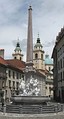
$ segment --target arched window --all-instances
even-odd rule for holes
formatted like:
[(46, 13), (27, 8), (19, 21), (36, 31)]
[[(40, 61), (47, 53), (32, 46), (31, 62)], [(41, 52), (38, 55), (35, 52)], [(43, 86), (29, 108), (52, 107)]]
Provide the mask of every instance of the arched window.
[(49, 71), (51, 71), (51, 67), (49, 67)]
[(15, 58), (16, 60), (16, 57)]
[(38, 58), (38, 54), (36, 52), (35, 57), (36, 60)]
[(41, 59), (43, 59), (43, 54), (41, 54)]
[(20, 59), (21, 61), (21, 56)]

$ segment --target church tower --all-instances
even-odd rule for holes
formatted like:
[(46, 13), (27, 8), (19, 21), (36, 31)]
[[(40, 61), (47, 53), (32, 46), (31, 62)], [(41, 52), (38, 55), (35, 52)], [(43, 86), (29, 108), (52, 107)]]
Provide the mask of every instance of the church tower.
[(33, 63), (35, 68), (38, 69), (43, 69), (44, 70), (45, 69), (44, 58), (44, 51), (42, 49), (43, 47), (40, 41), (39, 34), (38, 35), (37, 41), (34, 47), (33, 54)]
[(21, 50), (22, 51), (20, 47), (19, 38), (16, 44), (16, 47), (13, 54), (12, 55), (14, 58), (15, 59), (21, 60), (21, 62), (23, 58), (23, 54), (21, 54)]

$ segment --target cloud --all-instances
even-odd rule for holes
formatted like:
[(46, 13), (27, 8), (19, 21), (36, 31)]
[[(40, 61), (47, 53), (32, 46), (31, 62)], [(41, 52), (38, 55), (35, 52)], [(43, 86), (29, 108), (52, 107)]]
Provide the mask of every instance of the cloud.
[[(64, 9), (63, 5), (64, 7), (64, 1), (62, 0), (55, 0), (57, 1), (47, 0), (48, 1), (43, 0), (43, 1), (40, 8), (39, 7), (37, 11), (36, 10), (36, 16), (34, 16), (34, 22), (33, 20), (34, 26), (34, 32), (35, 34), (39, 32), (40, 34), (40, 35), (42, 42), (47, 42), (45, 41), (49, 40), (47, 41), (55, 39), (55, 37), (60, 29), (62, 26), (63, 28), (64, 20), (63, 22), (64, 16), (64, 12), (63, 14)], [(37, 12), (39, 10), (41, 12)], [(61, 15), (60, 13), (61, 11)]]
[[(26, 34), (26, 30), (25, 30), (25, 27), (22, 27), (23, 29), (21, 29), (20, 27), (17, 26), (17, 27), (16, 26), (7, 26), (7, 27), (2, 27), (2, 28), (0, 28), (0, 48), (4, 48), (5, 49), (5, 58), (8, 58), (8, 55), (10, 57), (12, 56), (12, 54), (16, 46), (16, 45), (15, 43), (13, 43), (14, 40), (17, 41), (19, 37), (20, 38), (21, 43), (24, 37), (25, 38), (26, 36), (25, 34)], [(24, 46), (23, 46), (24, 44), (21, 46), (22, 52), (24, 52), (25, 55), (25, 50), (24, 50)], [(25, 40), (24, 40), (24, 43), (25, 43)], [(24, 51), (23, 50), (24, 50)]]
[(46, 14), (50, 13), (54, 12), (52, 13), (58, 14), (63, 13), (64, 7), (64, 1), (62, 0), (56, 0), (54, 1), (50, 0), (46, 0), (48, 1), (44, 1), (42, 5), (42, 6), (44, 10), (45, 13), (46, 11)]
[(20, 9), (21, 9), (23, 4), (23, 0), (3, 0), (1, 1), (0, 2), (0, 25), (6, 25), (14, 23), (18, 23), (20, 21), (21, 17), (22, 9), (20, 13)]
[[(43, 44), (43, 47), (45, 50), (46, 53), (48, 50), (49, 54), (53, 54), (52, 53), (51, 48), (51, 47), (53, 48), (56, 37), (61, 28), (64, 26), (64, 0), (54, 0), (56, 1), (48, 0), (37, 0), (37, 2), (34, 0), (0, 0), (0, 40), (0, 47), (5, 49), (6, 51), (6, 57), (11, 56), (12, 53), (15, 47), (15, 44), (14, 46), (13, 41), (18, 39), (18, 36), (21, 42), (21, 48), (25, 56), (26, 54), (26, 50), (25, 52), (26, 46), (27, 32), (28, 16), (28, 6), (31, 5), (32, 5), (33, 11), (32, 10), (33, 24), (33, 43), (35, 44), (37, 39), (37, 35), (39, 31), (41, 43)], [(8, 48), (11, 51), (9, 52), (8, 53)]]

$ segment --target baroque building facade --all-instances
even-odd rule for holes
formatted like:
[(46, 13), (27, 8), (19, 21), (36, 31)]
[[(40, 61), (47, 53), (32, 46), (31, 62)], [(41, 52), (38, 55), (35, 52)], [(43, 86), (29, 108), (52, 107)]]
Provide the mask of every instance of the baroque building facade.
[(0, 57), (0, 100), (1, 102), (1, 97), (5, 96), (4, 95), (5, 90), (6, 86), (7, 75), (6, 74), (6, 63), (2, 57)]
[(24, 62), (19, 59), (20, 60), (16, 59), (10, 59), (6, 60), (2, 58), (3, 56), (2, 57), (3, 54), (1, 52), (0, 50), (0, 54), (2, 54), (1, 57), (0, 58), (0, 97), (2, 97), (6, 100), (10, 100), (10, 97), (16, 93), (17, 94), (18, 94), (19, 88), (19, 83), (22, 79), (24, 76), (23, 69), (25, 66), (25, 62)]
[(54, 47), (52, 55), (54, 63), (54, 71), (53, 69), (54, 75), (54, 99), (58, 101), (64, 102), (64, 27), (63, 27), (56, 38), (56, 42)]
[(6, 72), (7, 74), (6, 87), (6, 94), (5, 94), (8, 99), (10, 99), (11, 96), (15, 94), (18, 94), (19, 92), (19, 84), (23, 77), (24, 77), (23, 68), (25, 67), (25, 63), (19, 60), (15, 59), (11, 59), (9, 60), (5, 60), (7, 64)]

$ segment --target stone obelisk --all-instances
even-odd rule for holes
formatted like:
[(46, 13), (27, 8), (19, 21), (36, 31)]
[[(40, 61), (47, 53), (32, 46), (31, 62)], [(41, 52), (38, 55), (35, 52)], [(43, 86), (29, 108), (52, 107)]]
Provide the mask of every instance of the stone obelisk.
[(28, 29), (27, 42), (27, 51), (26, 64), (34, 65), (33, 64), (33, 42), (32, 29), (32, 8), (33, 7), (29, 6), (28, 13)]

